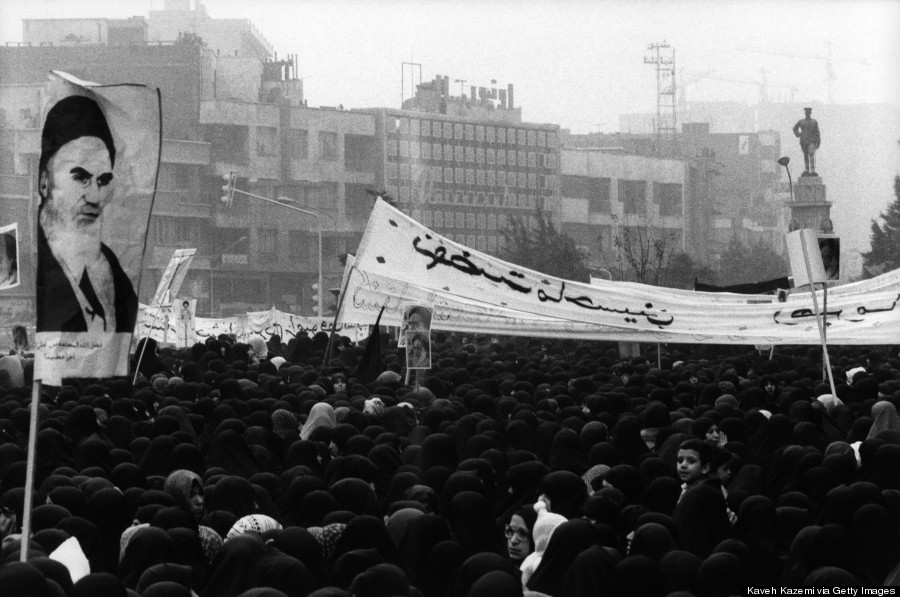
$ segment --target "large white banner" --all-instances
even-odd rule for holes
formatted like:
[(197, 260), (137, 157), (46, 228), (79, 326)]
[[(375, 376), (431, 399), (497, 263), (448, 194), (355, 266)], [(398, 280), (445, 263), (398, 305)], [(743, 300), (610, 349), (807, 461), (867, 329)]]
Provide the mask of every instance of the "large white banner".
[(160, 305), (168, 302), (177, 296), (178, 291), (181, 286), (196, 252), (196, 248), (191, 248), (187, 249), (178, 249), (174, 250), (173, 254), (162, 275), (150, 305)]
[(158, 89), (129, 84), (106, 86), (81, 81), (69, 75), (53, 71), (43, 95), (41, 149), (36, 183), (40, 202), (37, 218), (37, 241), (35, 379), (56, 386), (66, 377), (107, 377), (128, 374), (129, 348), (138, 313), (138, 292), (148, 223), (154, 200), (161, 145), (160, 95)]
[[(279, 335), (285, 344), (298, 335), (304, 332), (311, 336), (320, 331), (331, 333), (333, 320), (329, 318), (306, 317), (289, 314), (273, 308), (267, 311), (252, 312), (237, 316), (224, 318), (206, 318), (196, 317), (192, 319), (193, 328), (186, 333), (192, 342), (203, 342), (209, 338), (214, 338), (222, 334), (234, 336), (238, 342), (245, 342), (253, 336), (259, 336), (268, 341), (274, 333)], [(169, 305), (159, 307), (141, 306), (142, 312), (136, 332), (137, 337), (151, 337), (163, 344), (185, 345), (185, 325), (191, 325), (177, 316), (177, 305), (182, 301), (176, 301), (176, 308)], [(347, 323), (338, 325), (335, 331), (338, 336), (346, 336), (354, 342), (358, 342), (368, 337), (370, 324), (364, 323)]]
[[(810, 293), (794, 292), (783, 302), (768, 302), (744, 295), (673, 290), (640, 284), (596, 281), (594, 285), (568, 281), (525, 269), (454, 242), (431, 231), (384, 202), (377, 201), (355, 258), (354, 273), (349, 276), (341, 311), (341, 321), (373, 322), (382, 305), (387, 305), (383, 322), (396, 325), (403, 305), (420, 301), (435, 305), (433, 329), (452, 329), (473, 332), (594, 338), (607, 340), (727, 344), (816, 344), (820, 342)], [(900, 336), (900, 295), (896, 272), (883, 278), (829, 290), (826, 315), (828, 340), (830, 344), (895, 344)]]

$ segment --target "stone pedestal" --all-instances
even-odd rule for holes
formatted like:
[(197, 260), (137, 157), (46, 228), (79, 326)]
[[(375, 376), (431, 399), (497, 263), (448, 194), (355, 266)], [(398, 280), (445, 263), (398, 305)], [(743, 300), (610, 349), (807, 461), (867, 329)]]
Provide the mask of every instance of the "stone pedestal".
[(791, 209), (790, 223), (790, 230), (808, 228), (823, 232), (831, 232), (830, 208), (832, 204), (826, 200), (826, 188), (820, 176), (800, 176), (794, 187), (794, 201), (786, 204)]

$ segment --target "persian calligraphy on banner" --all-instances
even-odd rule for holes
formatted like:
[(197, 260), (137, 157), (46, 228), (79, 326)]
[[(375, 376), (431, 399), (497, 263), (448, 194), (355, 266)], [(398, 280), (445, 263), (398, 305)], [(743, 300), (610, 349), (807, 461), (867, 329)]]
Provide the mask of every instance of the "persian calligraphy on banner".
[(128, 371), (129, 348), (138, 313), (137, 291), (139, 287), (147, 229), (154, 200), (161, 145), (161, 110), (159, 89), (134, 84), (102, 85), (81, 81), (65, 73), (54, 71), (43, 95), (41, 147), (37, 185), (40, 202), (37, 231), (35, 379), (58, 386), (63, 378), (125, 376)]
[[(640, 284), (595, 280), (593, 285), (564, 280), (525, 269), (454, 242), (430, 230), (384, 202), (377, 201), (355, 257), (354, 273), (349, 276), (339, 321), (371, 322), (385, 305), (384, 322), (397, 325), (404, 304), (423, 301), (434, 305), (433, 329), (630, 341), (747, 344), (816, 344), (820, 343), (810, 293), (795, 292), (785, 302), (751, 301), (744, 295), (673, 290)], [(872, 280), (830, 289), (826, 320), (830, 344), (894, 344), (900, 332), (900, 289), (897, 271)]]
[[(223, 318), (209, 318), (193, 317), (194, 342), (203, 342), (208, 338), (214, 338), (221, 334), (231, 335), (241, 342), (246, 342), (251, 336), (260, 336), (268, 341), (274, 333), (280, 335), (283, 342), (287, 343), (295, 336), (304, 332), (312, 336), (319, 331), (330, 333), (333, 321), (329, 319), (293, 315), (273, 308), (267, 311), (253, 312), (233, 317)], [(169, 307), (148, 307), (142, 305), (142, 316), (135, 334), (141, 337), (150, 336), (162, 344), (177, 344), (179, 337), (178, 326), (183, 324), (169, 313)], [(370, 324), (340, 324), (335, 332), (341, 336), (347, 336), (354, 342), (358, 342), (368, 337)]]

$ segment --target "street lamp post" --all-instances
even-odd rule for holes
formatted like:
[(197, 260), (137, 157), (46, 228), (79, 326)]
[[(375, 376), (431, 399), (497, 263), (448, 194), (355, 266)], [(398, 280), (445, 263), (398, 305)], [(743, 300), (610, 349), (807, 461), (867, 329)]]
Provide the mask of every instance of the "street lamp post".
[[(320, 317), (324, 313), (323, 292), (323, 254), (322, 233), (321, 216), (327, 216), (331, 221), (334, 229), (336, 232), (336, 222), (332, 216), (324, 212), (319, 213), (300, 208), (291, 204), (295, 201), (290, 198), (279, 196), (276, 201), (264, 197), (254, 196), (256, 198), (289, 208), (311, 216), (316, 218), (317, 224), (318, 258), (318, 305), (319, 313)], [(236, 191), (242, 193), (244, 191)], [(244, 193), (251, 196), (249, 193)]]
[(235, 192), (253, 199), (276, 205), (311, 216), (317, 220), (318, 254), (318, 295), (319, 313), (321, 316), (324, 305), (323, 300), (323, 262), (322, 233), (321, 216), (329, 217), (336, 231), (336, 222), (333, 217), (328, 214), (315, 212), (293, 205), (294, 200), (286, 197), (280, 197), (273, 199), (238, 189), (234, 186), (236, 178), (234, 171), (224, 177), (228, 183), (222, 188), (225, 193), (221, 199), (222, 203), (230, 207)]
[(789, 181), (789, 187), (790, 191), (791, 201), (793, 204), (794, 199), (792, 181), (790, 171), (788, 166), (790, 159), (787, 155), (778, 159), (777, 163), (782, 166), (786, 169)]
[(210, 311), (211, 318), (215, 315), (214, 311), (213, 294), (213, 262), (219, 259), (230, 249), (240, 243), (247, 240), (248, 236), (243, 236), (238, 239), (229, 245), (214, 258), (210, 258), (209, 277), (209, 289)]

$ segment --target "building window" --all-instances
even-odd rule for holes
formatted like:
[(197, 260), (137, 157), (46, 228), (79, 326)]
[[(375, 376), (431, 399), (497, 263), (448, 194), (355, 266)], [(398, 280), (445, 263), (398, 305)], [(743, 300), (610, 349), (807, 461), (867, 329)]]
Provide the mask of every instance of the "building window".
[(454, 126), (455, 139), (462, 140), (464, 135), (464, 129), (462, 123), (456, 123)]
[(464, 150), (463, 146), (458, 145), (454, 147), (454, 158), (456, 162), (464, 162)]
[(623, 204), (625, 214), (646, 214), (645, 193), (646, 184), (645, 181), (629, 180), (620, 179), (618, 182), (619, 199)]
[(465, 138), (470, 141), (474, 140), (474, 125), (470, 124), (466, 124), (465, 127)]
[(432, 210), (423, 210), (422, 215), (422, 222), (424, 226), (428, 227), (432, 227)]
[(257, 127), (257, 154), (262, 155), (277, 155), (277, 129), (273, 127)]
[(486, 128), (486, 139), (488, 143), (494, 143), (495, 141), (495, 128), (491, 126), (490, 126)]
[(466, 161), (471, 163), (475, 161), (475, 154), (474, 147), (470, 146), (468, 146), (464, 149), (466, 149)]
[(412, 119), (410, 122), (410, 135), (415, 136), (420, 136), (420, 121), (417, 119)]
[(476, 125), (475, 130), (475, 137), (477, 142), (483, 142), (485, 136), (484, 125)]
[(376, 170), (375, 149), (375, 137), (373, 136), (346, 134), (344, 137), (344, 159), (345, 167), (349, 170), (357, 172), (373, 172)]
[(466, 220), (464, 212), (456, 212), (456, 227), (463, 230), (466, 226)]
[(454, 179), (453, 173), (453, 169), (448, 167), (449, 168), (444, 168), (444, 172), (443, 181), (445, 183), (452, 183)]
[(536, 135), (534, 130), (528, 130), (527, 133), (527, 143), (530, 147), (535, 145), (535, 139)]
[(405, 158), (409, 157), (409, 144), (405, 141), (401, 140), (399, 143), (399, 154), (401, 158)]
[(537, 134), (537, 141), (539, 146), (542, 147), (546, 147), (546, 133), (543, 131), (538, 131)]
[(320, 153), (320, 158), (325, 161), (337, 161), (338, 157), (338, 138), (337, 133), (331, 132), (319, 131)]
[(490, 213), (487, 217), (487, 228), (491, 230), (496, 230), (497, 226), (497, 217), (495, 213)]
[(475, 185), (475, 175), (473, 169), (466, 169), (465, 174), (465, 183), (468, 185)]
[(434, 214), (433, 224), (435, 228), (443, 228), (444, 222), (443, 212), (439, 211), (435, 211)]
[(398, 176), (398, 166), (396, 162), (388, 162), (388, 177), (391, 179), (396, 179)]
[(501, 149), (497, 149), (497, 164), (500, 165), (506, 165), (506, 154), (505, 150)]
[(277, 256), (277, 237), (278, 233), (277, 229), (273, 229), (259, 228), (257, 236), (258, 240), (260, 257), (267, 259), (275, 259)]
[(506, 129), (500, 126), (497, 130), (497, 142), (500, 143), (505, 144), (506, 142)]
[(172, 246), (180, 245), (186, 243), (196, 243), (199, 235), (195, 226), (193, 220), (173, 217), (159, 216), (154, 216), (151, 220), (151, 236), (156, 244)]
[(345, 205), (345, 213), (348, 219), (355, 221), (364, 221), (370, 212), (372, 205), (372, 201), (366, 190), (370, 187), (366, 184), (354, 183), (345, 183), (344, 187), (345, 191), (345, 195), (344, 199)]
[(387, 156), (398, 156), (398, 143), (396, 139), (391, 139), (387, 141)]
[(527, 132), (523, 129), (518, 129), (517, 134), (517, 144), (521, 146), (526, 145), (527, 141)]
[(527, 159), (528, 167), (532, 168), (536, 168), (536, 154), (533, 152), (528, 152), (527, 155)]
[(454, 213), (449, 211), (444, 214), (444, 221), (445, 227), (450, 228), (455, 228), (455, 222)]
[(442, 182), (442, 168), (438, 166), (434, 166), (432, 169), (432, 180), (439, 183)]
[(653, 197), (654, 201), (659, 207), (659, 216), (682, 216), (682, 185), (675, 183), (654, 183), (653, 192)]
[(464, 184), (464, 168), (454, 168), (454, 182), (457, 184)]
[(490, 170), (488, 171), (487, 172), (487, 185), (492, 187), (496, 185), (496, 173), (494, 170)]
[(486, 218), (485, 214), (482, 212), (477, 215), (477, 225), (479, 229), (483, 230), (485, 229), (487, 225)]
[(290, 149), (293, 159), (301, 160), (305, 160), (309, 159), (308, 131), (304, 129), (290, 129)]
[(440, 122), (434, 121), (432, 124), (432, 137), (436, 138), (440, 138), (442, 135), (442, 126)]
[(506, 177), (506, 171), (504, 170), (499, 170), (501, 171), (497, 171), (497, 185), (500, 186), (506, 186), (507, 182)]
[(476, 171), (476, 184), (480, 186), (484, 186), (485, 184), (485, 171), (480, 169)]
[(419, 152), (420, 148), (420, 144), (414, 141), (409, 144), (409, 157), (414, 160), (417, 160), (421, 157)]

